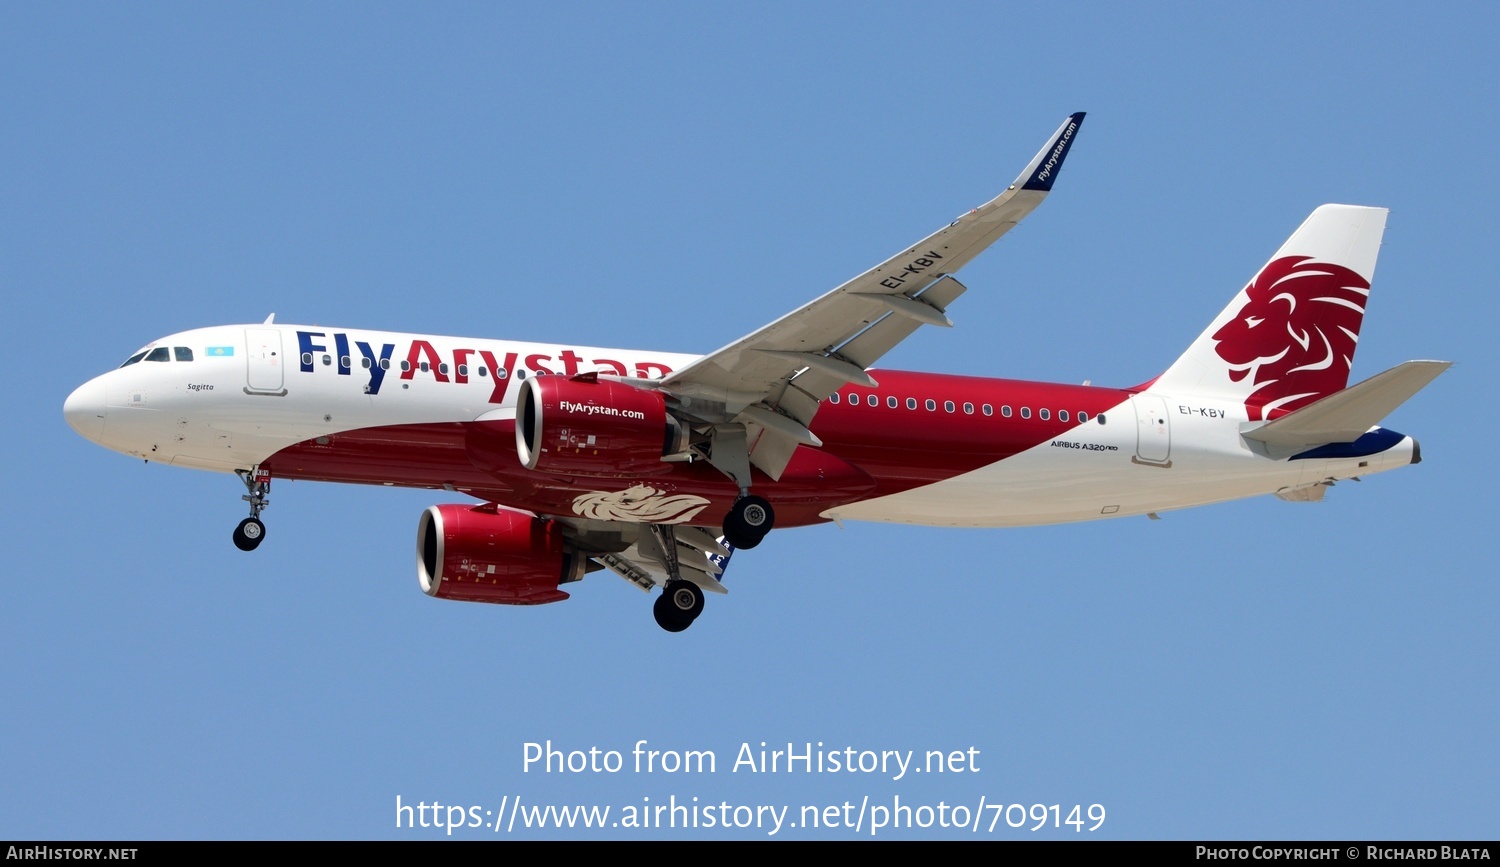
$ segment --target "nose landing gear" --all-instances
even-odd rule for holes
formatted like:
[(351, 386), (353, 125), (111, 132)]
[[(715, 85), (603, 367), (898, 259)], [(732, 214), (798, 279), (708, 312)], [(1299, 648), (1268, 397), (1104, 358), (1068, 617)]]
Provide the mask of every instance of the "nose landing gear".
[(235, 546), (243, 551), (253, 551), (263, 540), (266, 533), (265, 526), (259, 517), (262, 510), (270, 504), (266, 496), (269, 491), (271, 478), (270, 471), (257, 468), (250, 470), (239, 470), (235, 471), (246, 487), (248, 493), (241, 498), (250, 504), (250, 516), (239, 523), (235, 529), (232, 536)]

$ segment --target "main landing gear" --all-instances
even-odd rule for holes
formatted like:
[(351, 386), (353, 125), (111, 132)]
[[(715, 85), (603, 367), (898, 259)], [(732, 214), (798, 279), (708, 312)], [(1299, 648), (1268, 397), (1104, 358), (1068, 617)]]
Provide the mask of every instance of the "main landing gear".
[[(667, 573), (671, 576), (653, 606), (654, 619), (662, 629), (674, 633), (686, 630), (704, 610), (704, 592), (698, 585), (682, 578), (677, 556), (677, 535), (671, 525), (653, 525), (652, 529), (664, 558)], [(769, 503), (761, 497), (745, 494), (732, 507), (723, 523), (724, 539), (732, 549), (754, 548), (774, 526), (774, 511)]]
[(236, 547), (243, 551), (253, 551), (263, 540), (267, 530), (259, 518), (261, 511), (269, 505), (266, 496), (269, 492), (271, 476), (269, 471), (258, 468), (251, 470), (239, 470), (235, 471), (249, 492), (241, 498), (250, 504), (251, 515), (239, 523), (233, 533), (233, 541)]
[(676, 579), (668, 582), (653, 606), (653, 613), (659, 626), (669, 632), (680, 632), (688, 628), (704, 609), (704, 592), (695, 584), (686, 580)]
[(768, 501), (755, 495), (744, 495), (735, 502), (725, 519), (723, 526), (724, 537), (737, 549), (755, 548), (774, 526), (774, 511)]

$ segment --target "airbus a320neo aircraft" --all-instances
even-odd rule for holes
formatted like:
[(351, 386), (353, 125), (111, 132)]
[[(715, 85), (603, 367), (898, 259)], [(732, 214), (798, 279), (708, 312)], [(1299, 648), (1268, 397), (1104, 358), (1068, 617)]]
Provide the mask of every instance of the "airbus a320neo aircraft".
[(697, 619), (734, 549), (755, 547), (772, 528), (851, 519), (948, 526), (1001, 527), (1138, 515), (1268, 493), (1293, 501), (1318, 501), (1332, 483), (1418, 462), (1418, 443), (1377, 423), (1450, 365), (1414, 360), (1347, 386), (1386, 217), (1384, 208), (1320, 206), (1163, 374), (1139, 387), (1113, 388), (872, 369), (879, 358), (922, 325), (950, 326), (947, 310), (966, 289), (953, 275), (1041, 203), (1053, 186), (1085, 115), (1071, 115), (1005, 192), (844, 285), (706, 356), (265, 323), (196, 329), (156, 340), (67, 397), (64, 416), (80, 434), (109, 448), (150, 461), (238, 474), (251, 512), (233, 532), (236, 545), (250, 551), (266, 537), (261, 518), (272, 478), (441, 489), (479, 502), (431, 506), (420, 518), (416, 546), (419, 584), (432, 597), (467, 601), (534, 605), (567, 599), (561, 587), (605, 567), (648, 592), (661, 587), (653, 612), (662, 628), (679, 632)]

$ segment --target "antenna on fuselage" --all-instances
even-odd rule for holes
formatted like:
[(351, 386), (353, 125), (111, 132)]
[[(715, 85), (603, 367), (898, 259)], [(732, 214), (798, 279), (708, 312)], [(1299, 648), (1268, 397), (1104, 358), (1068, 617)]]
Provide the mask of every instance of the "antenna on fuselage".
[(273, 312), (264, 320), (263, 324), (268, 325), (274, 324), (274, 319), (275, 313)]

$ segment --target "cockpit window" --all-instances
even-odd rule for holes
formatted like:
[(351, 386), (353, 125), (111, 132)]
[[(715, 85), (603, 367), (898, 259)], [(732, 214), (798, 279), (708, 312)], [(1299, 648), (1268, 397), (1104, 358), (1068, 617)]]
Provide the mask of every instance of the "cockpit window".
[(169, 350), (167, 347), (156, 347), (146, 356), (145, 360), (149, 362), (166, 362), (170, 361)]
[(173, 350), (176, 362), (190, 362), (194, 360), (192, 349), (185, 347), (174, 347)]
[(146, 354), (145, 350), (131, 356), (119, 366), (122, 368), (139, 362)]

